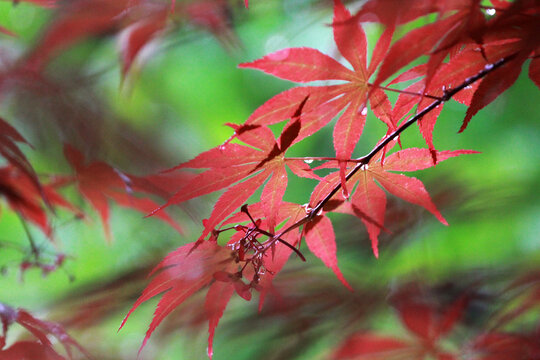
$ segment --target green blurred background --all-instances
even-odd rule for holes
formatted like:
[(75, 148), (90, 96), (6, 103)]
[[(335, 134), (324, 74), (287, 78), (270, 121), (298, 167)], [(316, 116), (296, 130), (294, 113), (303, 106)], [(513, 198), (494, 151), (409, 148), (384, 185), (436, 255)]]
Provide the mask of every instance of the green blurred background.
[[(225, 141), (232, 133), (223, 123), (241, 123), (266, 99), (294, 85), (254, 71), (237, 69), (237, 64), (285, 47), (310, 46), (337, 57), (330, 26), (331, 9), (326, 2), (284, 0), (280, 1), (253, 1), (249, 10), (233, 6), (235, 43), (227, 42), (191, 25), (180, 26), (157, 43), (145, 63), (121, 86), (120, 70), (114, 37), (88, 40), (69, 49), (51, 63), (47, 70), (52, 79), (73, 88), (63, 101), (69, 102), (72, 113), (55, 113), (52, 104), (59, 99), (18, 92), (3, 99), (0, 115), (22, 132), (36, 148), (23, 149), (39, 173), (70, 173), (60, 149), (64, 141), (78, 141), (77, 128), (70, 117), (90, 113), (100, 135), (83, 146), (86, 153), (135, 174), (147, 174), (171, 167)], [(440, 150), (473, 149), (482, 153), (451, 160), (416, 174), (425, 184), (451, 226), (445, 227), (424, 211), (392, 199), (388, 216), (402, 219), (381, 241), (379, 260), (373, 259), (366, 233), (360, 222), (344, 215), (334, 216), (340, 267), (350, 283), (384, 296), (397, 282), (420, 279), (428, 284), (459, 280), (460, 274), (499, 274), (511, 269), (529, 269), (540, 262), (540, 164), (538, 115), (540, 111), (538, 90), (524, 72), (514, 86), (475, 117), (464, 134), (457, 134), (466, 108), (452, 101), (445, 108), (435, 128), (435, 144)], [(140, 213), (113, 206), (112, 219), (113, 243), (107, 243), (95, 213), (73, 192), (67, 196), (89, 213), (90, 221), (80, 221), (61, 211), (53, 218), (57, 243), (52, 244), (33, 226), (28, 229), (47, 254), (59, 249), (69, 256), (64, 266), (45, 277), (36, 268), (21, 274), (18, 264), (29, 255), (27, 236), (19, 218), (2, 204), (0, 227), (1, 302), (26, 309), (43, 318), (73, 323), (69, 331), (99, 359), (134, 359), (152, 315), (155, 299), (136, 311), (122, 331), (116, 332), (121, 320), (146, 282), (143, 274), (168, 252), (199, 237), (201, 219), (207, 217), (217, 196), (204, 197), (172, 212), (186, 230), (184, 237), (155, 219), (143, 219)], [(307, 344), (299, 353), (289, 352), (286, 359), (322, 359), (342, 338), (339, 319), (347, 317), (347, 308), (334, 309), (342, 315), (319, 314), (315, 304), (310, 318), (321, 317), (306, 331), (283, 330), (287, 319), (256, 314), (256, 300), (249, 303), (235, 297), (218, 328), (214, 346), (216, 359), (270, 359), (272, 350)], [(148, 359), (204, 359), (206, 355), (206, 324), (196, 319), (196, 309), (203, 301), (201, 296), (184, 307), (192, 318), (180, 312), (153, 336), (142, 355)], [(20, 38), (1, 37), (0, 48), (16, 57), (37, 41), (52, 12), (23, 2), (15, 6), (6, 1), (0, 3), (0, 24), (18, 33)], [(285, 284), (298, 277), (309, 283), (315, 280), (361, 307), (359, 294), (348, 294), (319, 260), (310, 257), (306, 265), (292, 257), (283, 278)], [(333, 156), (330, 127), (291, 148), (290, 156)], [(83, 326), (71, 318), (97, 293), (112, 311), (102, 318), (95, 309), (96, 323)], [(371, 114), (356, 153), (358, 157), (370, 150), (386, 130)], [(291, 178), (284, 200), (307, 203), (314, 181)], [(393, 329), (397, 323), (389, 308), (370, 319), (365, 328)], [(402, 137), (404, 147), (425, 146), (417, 128), (411, 128)], [(381, 30), (367, 25), (370, 47)]]

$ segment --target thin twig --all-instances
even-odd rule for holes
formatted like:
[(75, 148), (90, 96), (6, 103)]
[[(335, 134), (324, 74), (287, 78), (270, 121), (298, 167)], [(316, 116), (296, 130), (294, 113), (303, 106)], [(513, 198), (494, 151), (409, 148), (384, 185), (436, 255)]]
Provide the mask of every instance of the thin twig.
[(20, 220), (26, 234), (29, 242), (30, 244), (32, 254), (34, 257), (36, 262), (39, 261), (40, 253), (39, 249), (36, 244), (34, 239), (24, 219), (21, 214), (18, 214), (19, 220)]

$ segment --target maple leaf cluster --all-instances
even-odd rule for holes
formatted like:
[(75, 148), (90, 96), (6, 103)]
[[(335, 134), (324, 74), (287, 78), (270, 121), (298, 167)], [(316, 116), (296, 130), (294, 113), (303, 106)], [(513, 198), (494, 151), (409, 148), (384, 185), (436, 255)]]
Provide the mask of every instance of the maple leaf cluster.
[[(332, 356), (333, 359), (396, 359), (400, 358), (421, 359), (428, 357), (449, 360), (462, 358), (504, 360), (521, 358), (534, 359), (540, 355), (539, 329), (525, 326), (518, 330), (512, 330), (508, 325), (518, 323), (518, 319), (534, 306), (538, 306), (538, 274), (534, 273), (522, 277), (504, 287), (503, 292), (515, 292), (512, 296), (497, 305), (485, 321), (490, 321), (493, 325), (478, 329), (466, 318), (473, 315), (476, 306), (482, 299), (482, 295), (478, 288), (485, 285), (481, 282), (475, 284), (476, 289), (466, 289), (457, 294), (451, 302), (438, 299), (434, 289), (429, 290), (413, 283), (404, 285), (392, 296), (391, 301), (401, 324), (410, 336), (403, 338), (394, 337), (367, 331), (363, 331), (351, 334), (337, 348)], [(470, 334), (467, 338), (451, 341), (453, 335), (468, 328)], [(516, 309), (509, 310), (515, 299), (519, 298)], [(448, 346), (456, 341), (459, 346)]]
[[(37, 175), (18, 145), (29, 144), (21, 134), (7, 122), (0, 118), (0, 154), (8, 163), (0, 169), (0, 192), (9, 207), (52, 239), (50, 211), (61, 207), (83, 219), (83, 212), (63, 197), (60, 190), (71, 184), (100, 216), (106, 236), (110, 239), (110, 202), (158, 217), (182, 234), (182, 228), (164, 209), (222, 190), (197, 239), (170, 253), (152, 271), (153, 278), (124, 319), (121, 328), (135, 309), (151, 298), (162, 295), (142, 344), (141, 351), (156, 328), (172, 311), (201, 290), (208, 288), (203, 312), (209, 324), (208, 353), (212, 358), (215, 330), (234, 293), (248, 301), (258, 292), (260, 310), (269, 295), (278, 293), (272, 282), (294, 253), (297, 259), (306, 260), (301, 246), (304, 240), (310, 252), (324, 263), (348, 289), (354, 290), (338, 266), (336, 236), (329, 213), (345, 213), (357, 217), (365, 226), (374, 256), (379, 258), (379, 235), (386, 229), (387, 193), (425, 209), (448, 226), (420, 179), (402, 174), (432, 167), (450, 158), (477, 152), (470, 150), (438, 150), (432, 133), (444, 105), (452, 99), (468, 106), (459, 132), (464, 131), (475, 114), (496, 99), (515, 82), (527, 60), (530, 79), (540, 88), (540, 40), (538, 33), (540, 6), (535, 0), (491, 1), (493, 7), (486, 7), (478, 0), (368, 0), (354, 13), (339, 0), (334, 0), (331, 29), (339, 57), (333, 58), (316, 49), (304, 47), (283, 49), (238, 66), (243, 69), (254, 69), (301, 85), (277, 94), (255, 110), (242, 124), (226, 124), (234, 130), (230, 138), (224, 143), (158, 175), (136, 176), (100, 161), (88, 162), (83, 154), (72, 145), (64, 145), (64, 155), (75, 174), (44, 178)], [(237, 42), (231, 27), (231, 3), (224, 0), (184, 1), (83, 0), (68, 2), (34, 0), (29, 2), (55, 9), (54, 18), (34, 48), (2, 74), (2, 80), (27, 79), (44, 81), (44, 69), (54, 56), (84, 38), (117, 34), (122, 78), (127, 77), (149, 44), (172, 30), (181, 21), (204, 28), (226, 44)], [(384, 355), (385, 350), (450, 360), (454, 356), (438, 346), (438, 340), (453, 329), (467, 303), (461, 298), (442, 312), (423, 302), (398, 302), (397, 308), (403, 324), (414, 336), (413, 342), (363, 333), (354, 335), (336, 353), (336, 358)], [(58, 359), (43, 332), (58, 336), (51, 325), (37, 320), (24, 311), (3, 307), (0, 313), (5, 333), (8, 325), (17, 320), (40, 340), (26, 347)], [(290, 148), (330, 125), (333, 118), (333, 153), (326, 157), (288, 157)], [(370, 153), (358, 158), (355, 152), (370, 113), (384, 124), (385, 131)], [(290, 174), (318, 182), (304, 205), (287, 202), (285, 197)], [(427, 148), (401, 148), (401, 134), (417, 123)], [(471, 344), (475, 351), (496, 352), (505, 334), (491, 333)], [(377, 22), (383, 30), (369, 57), (364, 23)], [(49, 268), (39, 260), (39, 251), (32, 246), (34, 259), (20, 267), (39, 266), (45, 273), (63, 263), (60, 255)], [(424, 18), (427, 23), (398, 37), (403, 25)], [(12, 352), (24, 357), (18, 345), (0, 353)], [(284, 123), (283, 130), (276, 136), (272, 125)], [(166, 199), (160, 207), (152, 197)], [(259, 201), (249, 202), (260, 189)], [(0, 28), (5, 35), (16, 35), (4, 28)], [(392, 103), (390, 93), (398, 97)]]

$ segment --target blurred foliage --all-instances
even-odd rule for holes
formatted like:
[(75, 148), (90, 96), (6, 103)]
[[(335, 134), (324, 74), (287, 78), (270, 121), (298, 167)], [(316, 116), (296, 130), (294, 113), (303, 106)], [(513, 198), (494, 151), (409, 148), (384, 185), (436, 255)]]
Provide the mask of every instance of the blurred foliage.
[[(316, 258), (308, 257), (307, 265), (293, 259), (275, 284), (287, 294), (283, 304), (271, 303), (258, 314), (255, 303), (234, 299), (217, 330), (214, 359), (323, 359), (350, 333), (364, 328), (401, 334), (391, 302), (391, 294), (404, 284), (418, 282), (435, 296), (448, 297), (466, 288), (475, 293), (475, 302), (468, 311), (469, 321), (480, 323), (499, 303), (501, 290), (515, 277), (537, 267), (540, 259), (539, 145), (540, 139), (538, 90), (524, 74), (512, 88), (486, 109), (481, 111), (463, 134), (456, 134), (466, 109), (456, 102), (448, 105), (435, 128), (435, 143), (440, 150), (471, 149), (483, 152), (438, 165), (435, 169), (418, 173), (451, 226), (444, 227), (423, 211), (392, 198), (387, 217), (391, 234), (382, 235), (380, 259), (373, 259), (366, 231), (355, 218), (337, 217), (338, 260), (345, 276), (357, 291), (350, 294)], [(329, 1), (251, 1), (248, 11), (238, 1), (231, 5), (233, 38), (224, 39), (192, 24), (183, 24), (155, 44), (144, 64), (122, 81), (113, 37), (105, 36), (89, 39), (58, 56), (47, 68), (47, 76), (61, 91), (51, 94), (46, 87), (18, 87), (2, 99), (1, 116), (9, 120), (35, 147), (23, 149), (39, 174), (69, 173), (61, 151), (62, 142), (75, 142), (88, 155), (137, 174), (148, 174), (170, 167), (226, 140), (232, 132), (224, 122), (242, 123), (257, 106), (291, 84), (252, 71), (236, 69), (237, 64), (287, 46), (313, 46), (328, 54), (336, 54), (331, 37)], [(113, 243), (106, 242), (96, 214), (73, 194), (67, 195), (90, 215), (83, 221), (61, 210), (54, 217), (55, 242), (51, 244), (34, 226), (28, 226), (28, 234), (17, 215), (3, 208), (0, 220), (0, 301), (64, 323), (72, 335), (98, 359), (134, 359), (151, 317), (154, 301), (140, 309), (121, 332), (116, 333), (123, 316), (147, 283), (146, 274), (167, 252), (199, 236), (201, 219), (208, 215), (214, 196), (199, 199), (172, 213), (187, 231), (184, 237), (154, 219), (142, 219), (141, 214), (113, 206), (112, 219)], [(206, 325), (200, 312), (202, 298), (193, 298), (163, 324), (142, 354), (149, 359), (205, 359)], [(53, 11), (22, 2), (16, 5), (6, 1), (0, 3), (0, 24), (20, 35), (16, 38), (1, 36), (0, 48), (4, 56), (16, 58), (37, 42)], [(31, 257), (28, 235), (52, 258), (58, 250), (68, 256), (61, 268), (44, 277), (40, 269), (20, 270), (20, 264)], [(330, 128), (291, 148), (291, 156), (328, 156), (333, 154)], [(291, 178), (284, 200), (304, 204), (315, 181)], [(356, 154), (369, 150), (385, 131), (378, 121), (368, 121)], [(403, 147), (424, 145), (416, 127), (403, 134)], [(381, 32), (377, 27), (366, 27), (371, 41)]]

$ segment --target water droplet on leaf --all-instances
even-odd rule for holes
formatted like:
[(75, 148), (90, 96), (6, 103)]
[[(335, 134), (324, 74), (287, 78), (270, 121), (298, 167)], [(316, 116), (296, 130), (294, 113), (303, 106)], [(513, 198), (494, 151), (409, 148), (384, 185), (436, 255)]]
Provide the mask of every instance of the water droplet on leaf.
[(308, 164), (309, 164), (313, 163), (313, 159), (305, 159), (304, 162)]

